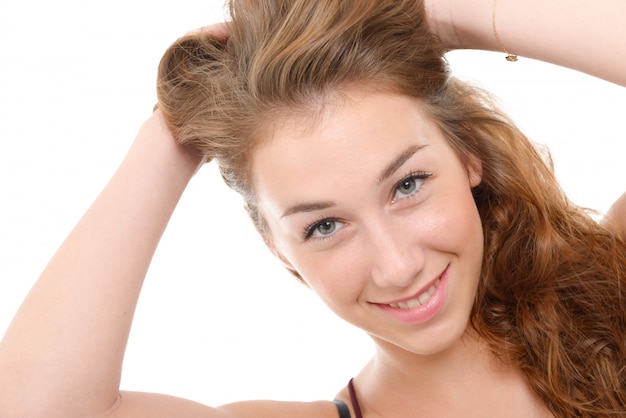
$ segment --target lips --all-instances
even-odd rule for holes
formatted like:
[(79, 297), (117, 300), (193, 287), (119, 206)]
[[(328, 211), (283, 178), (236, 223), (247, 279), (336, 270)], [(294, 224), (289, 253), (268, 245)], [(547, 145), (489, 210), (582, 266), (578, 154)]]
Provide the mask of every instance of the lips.
[(386, 303), (379, 303), (373, 304), (394, 319), (402, 322), (414, 324), (423, 323), (433, 318), (440, 311), (443, 306), (447, 292), (449, 265), (441, 275), (425, 286), (415, 295), (396, 300)]
[(390, 306), (393, 308), (406, 309), (410, 309), (426, 304), (431, 298), (440, 284), (440, 279), (437, 279), (427, 290), (418, 295), (407, 300), (388, 304)]

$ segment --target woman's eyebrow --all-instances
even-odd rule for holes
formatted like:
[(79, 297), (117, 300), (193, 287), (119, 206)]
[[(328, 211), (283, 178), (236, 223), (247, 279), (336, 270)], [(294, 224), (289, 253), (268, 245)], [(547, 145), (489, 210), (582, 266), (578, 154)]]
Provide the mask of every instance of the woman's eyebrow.
[[(412, 145), (400, 154), (384, 168), (378, 178), (378, 184), (381, 183), (392, 175), (409, 159), (417, 152), (428, 145)], [(334, 201), (322, 201), (318, 202), (308, 202), (296, 204), (287, 208), (280, 217), (281, 219), (294, 214), (302, 212), (310, 212), (329, 208), (336, 205)]]
[(305, 212), (310, 212), (318, 210), (326, 209), (330, 207), (335, 206), (335, 203), (331, 201), (322, 201), (320, 202), (314, 202), (297, 204), (290, 207), (285, 210), (281, 217), (281, 219), (285, 217), (296, 213)]
[(413, 145), (408, 148), (392, 161), (382, 170), (380, 175), (378, 179), (378, 184), (382, 183), (383, 181), (387, 179), (391, 176), (409, 159), (417, 152), (427, 146), (426, 144), (422, 145)]

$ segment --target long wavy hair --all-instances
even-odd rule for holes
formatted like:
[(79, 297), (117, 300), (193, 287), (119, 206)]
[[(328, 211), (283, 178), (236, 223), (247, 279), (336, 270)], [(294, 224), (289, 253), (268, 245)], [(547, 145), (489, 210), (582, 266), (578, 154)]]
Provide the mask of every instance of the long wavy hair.
[(267, 233), (263, 217), (257, 208), (250, 164), (251, 154), (272, 119), (318, 114), (327, 99), (347, 85), (362, 84), (414, 97), (428, 109), (452, 147), (467, 164), (475, 157), (482, 163), (482, 183), (472, 191), (483, 223), (485, 251), (482, 273), (470, 324), (488, 344), (496, 357), (522, 370), (535, 391), (556, 416), (625, 416), (626, 400), (626, 244), (566, 198), (556, 180), (550, 162), (494, 104), (488, 93), (453, 78), (446, 62), (444, 46), (430, 33), (422, 3), (416, 0), (230, 0), (227, 38), (198, 33), (180, 39), (167, 50), (159, 66), (158, 85), (159, 105), (176, 139), (182, 143), (191, 144), (218, 162), (224, 181), (243, 196), (250, 214), (260, 232)]

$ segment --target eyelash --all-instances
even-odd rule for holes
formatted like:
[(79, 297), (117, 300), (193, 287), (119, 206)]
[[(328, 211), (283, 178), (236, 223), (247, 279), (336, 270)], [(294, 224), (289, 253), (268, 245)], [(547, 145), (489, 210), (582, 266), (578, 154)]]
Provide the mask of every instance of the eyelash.
[[(408, 181), (415, 181), (419, 180), (424, 181), (433, 175), (423, 171), (412, 171), (395, 184), (392, 190), (391, 196), (393, 200), (393, 196), (404, 183)], [(319, 219), (309, 224), (307, 224), (303, 230), (302, 236), (305, 241), (310, 239), (317, 228), (321, 226), (323, 223), (332, 222), (342, 222), (337, 218), (329, 218), (321, 216)], [(314, 239), (321, 240), (331, 238), (334, 234), (332, 233), (325, 236), (317, 237)], [(421, 185), (416, 188), (415, 191), (405, 197), (405, 198), (409, 198), (418, 193)]]
[[(317, 220), (311, 223), (306, 225), (303, 231), (302, 235), (304, 240), (310, 239), (317, 228), (326, 222), (341, 222), (336, 218), (327, 218), (322, 216)], [(326, 239), (333, 235), (332, 234), (327, 236), (323, 236), (315, 239)]]
[(417, 189), (406, 196), (405, 198), (411, 197), (418, 193), (424, 181), (428, 179), (433, 174), (422, 171), (411, 171), (410, 173), (403, 177), (400, 181), (395, 184), (391, 193), (392, 202), (396, 202), (393, 198), (394, 195), (405, 182), (410, 181), (419, 181), (423, 182), (415, 188)]

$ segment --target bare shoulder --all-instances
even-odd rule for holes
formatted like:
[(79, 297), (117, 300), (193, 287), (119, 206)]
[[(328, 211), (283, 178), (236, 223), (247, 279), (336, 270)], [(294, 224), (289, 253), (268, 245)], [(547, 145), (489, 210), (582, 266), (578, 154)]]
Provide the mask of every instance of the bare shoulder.
[(246, 401), (223, 406), (219, 409), (225, 411), (229, 414), (224, 417), (233, 418), (290, 418), (294, 417), (309, 418), (338, 418), (338, 412), (336, 406), (330, 401), (300, 402), (266, 401)]
[(305, 418), (338, 418), (338, 413), (336, 407), (331, 401), (300, 402), (268, 401), (246, 401), (229, 404), (218, 407), (211, 407), (192, 401), (162, 394), (135, 392), (122, 392), (116, 405), (104, 417), (109, 418), (167, 418), (183, 416), (187, 418), (290, 418), (294, 417)]
[(626, 193), (624, 193), (612, 206), (609, 210), (604, 219), (604, 224), (608, 227), (612, 229), (615, 233), (619, 235), (624, 239), (626, 239)]

